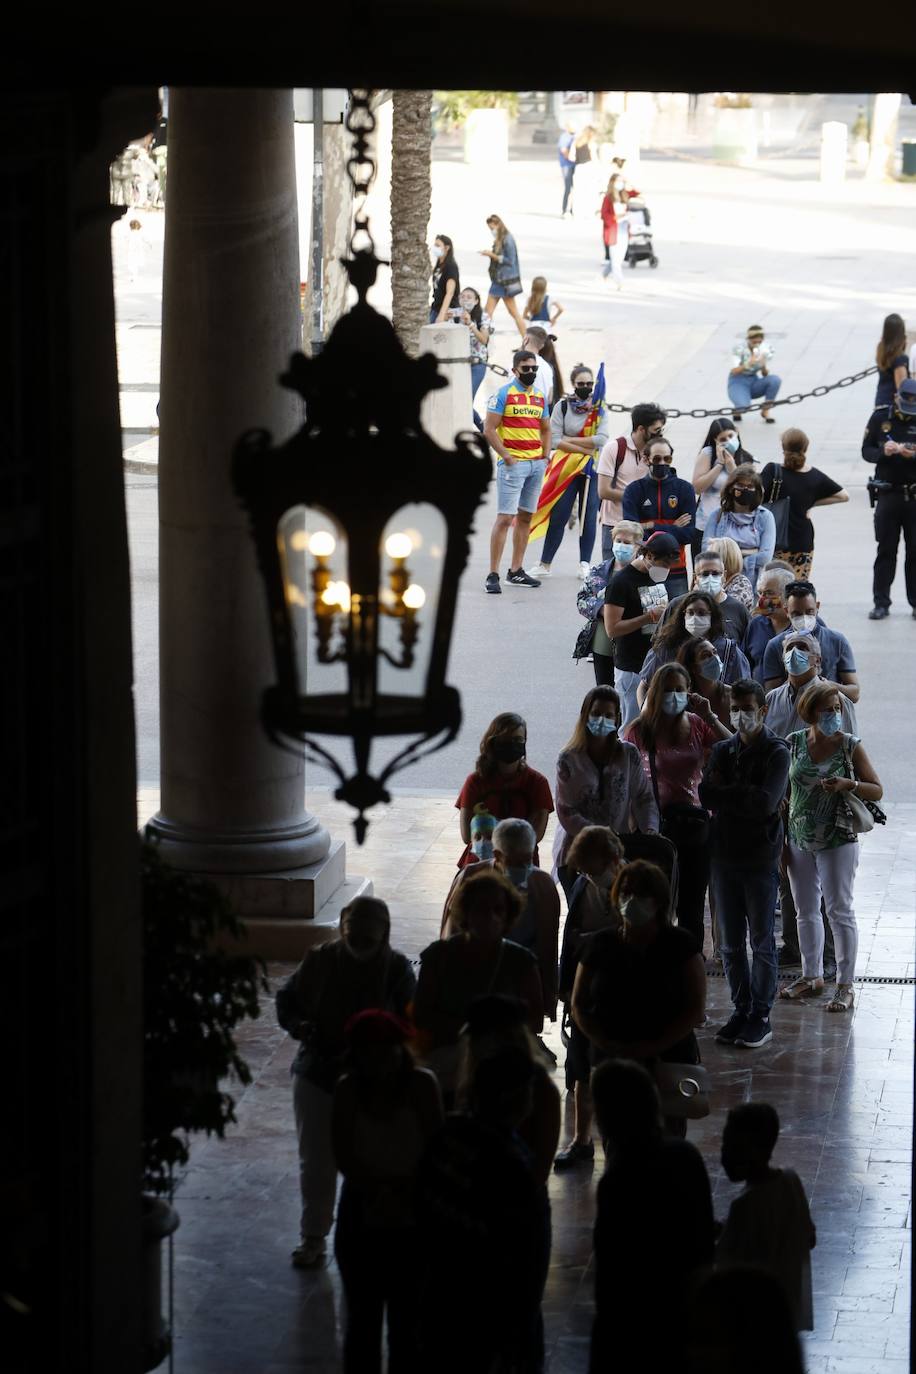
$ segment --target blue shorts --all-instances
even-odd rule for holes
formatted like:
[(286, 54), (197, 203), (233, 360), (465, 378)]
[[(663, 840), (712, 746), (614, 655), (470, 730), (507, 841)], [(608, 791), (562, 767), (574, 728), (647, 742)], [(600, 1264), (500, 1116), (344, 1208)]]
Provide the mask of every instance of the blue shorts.
[(521, 460), (508, 466), (504, 461), (498, 461), (496, 478), (497, 484), (498, 515), (515, 515), (519, 510), (532, 513), (536, 510), (546, 468), (546, 459), (534, 460)]
[(516, 287), (508, 288), (503, 284), (496, 282), (491, 282), (489, 286), (488, 295), (491, 298), (504, 299), (508, 297), (514, 297), (522, 293), (523, 289), (521, 283)]

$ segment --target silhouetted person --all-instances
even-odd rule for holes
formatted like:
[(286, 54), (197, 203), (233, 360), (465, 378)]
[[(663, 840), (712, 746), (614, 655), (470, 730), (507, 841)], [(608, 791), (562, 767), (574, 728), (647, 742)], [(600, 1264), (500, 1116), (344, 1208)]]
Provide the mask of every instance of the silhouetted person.
[(702, 1158), (692, 1143), (663, 1135), (658, 1093), (646, 1069), (633, 1061), (607, 1060), (593, 1071), (591, 1089), (596, 1120), (605, 1142), (608, 1163), (598, 1187), (595, 1231), (595, 1308), (590, 1367), (591, 1374), (606, 1374), (610, 1371), (676, 1369), (682, 1363), (685, 1317), (695, 1286), (705, 1275), (713, 1261), (714, 1227), (709, 1181)]
[(423, 1313), (423, 1368), (441, 1374), (468, 1374), (472, 1371), (510, 1371), (514, 1374), (538, 1374), (541, 1365), (537, 1339), (540, 1297), (546, 1263), (541, 1186), (535, 1178), (530, 1155), (517, 1129), (531, 1113), (536, 1069), (528, 1052), (510, 1047), (480, 1062), (469, 1087), (469, 1111), (450, 1117), (430, 1143), (419, 1172), (418, 1206), (421, 1228), (420, 1243), (428, 1278), (425, 1292), (417, 1294)]
[(797, 1330), (813, 1330), (813, 1314), (810, 1252), (816, 1244), (816, 1233), (801, 1180), (792, 1169), (772, 1168), (769, 1162), (780, 1131), (777, 1111), (767, 1103), (746, 1102), (729, 1111), (722, 1139), (722, 1164), (731, 1182), (744, 1181), (747, 1189), (733, 1201), (716, 1249), (716, 1268), (753, 1265), (769, 1272), (783, 1287)]
[(800, 1344), (794, 1328), (789, 1304), (782, 1287), (775, 1278), (761, 1269), (743, 1266), (713, 1273), (699, 1287), (689, 1307), (686, 1324), (685, 1357), (680, 1367), (687, 1374), (787, 1374), (806, 1374)]
[(381, 1374), (382, 1317), (387, 1314), (389, 1374), (411, 1374), (419, 1369), (419, 1317), (416, 1294), (423, 1259), (418, 1247), (414, 1198), (416, 1171), (427, 1142), (443, 1122), (440, 1092), (434, 1074), (416, 1065), (406, 1043), (410, 1028), (398, 1018), (383, 1010), (366, 1010), (353, 1017), (346, 1025), (347, 1071), (338, 1081), (333, 1098), (332, 1135), (334, 1151), (343, 1179), (335, 1238), (335, 1252), (344, 1287), (347, 1315), (343, 1362), (345, 1374)]

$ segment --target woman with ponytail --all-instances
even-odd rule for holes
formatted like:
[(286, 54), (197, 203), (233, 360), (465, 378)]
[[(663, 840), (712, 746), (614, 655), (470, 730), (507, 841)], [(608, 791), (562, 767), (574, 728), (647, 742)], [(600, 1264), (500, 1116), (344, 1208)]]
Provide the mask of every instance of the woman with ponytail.
[(783, 455), (782, 464), (767, 463), (760, 474), (766, 502), (773, 503), (785, 499), (789, 501), (786, 548), (776, 548), (774, 558), (790, 564), (799, 580), (810, 580), (814, 548), (814, 527), (809, 517), (810, 511), (816, 507), (847, 502), (850, 498), (848, 492), (823, 472), (808, 464), (809, 437), (799, 428), (789, 428), (781, 436)]

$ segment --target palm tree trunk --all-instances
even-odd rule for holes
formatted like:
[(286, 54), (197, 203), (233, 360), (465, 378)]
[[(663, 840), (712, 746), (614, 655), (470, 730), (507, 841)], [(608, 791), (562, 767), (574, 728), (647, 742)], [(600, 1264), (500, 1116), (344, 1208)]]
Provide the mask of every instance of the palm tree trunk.
[(431, 90), (394, 90), (393, 98), (391, 196), (391, 253), (393, 324), (404, 348), (414, 357), (418, 352), (420, 328), (428, 322), (431, 272), (428, 233), (431, 208)]

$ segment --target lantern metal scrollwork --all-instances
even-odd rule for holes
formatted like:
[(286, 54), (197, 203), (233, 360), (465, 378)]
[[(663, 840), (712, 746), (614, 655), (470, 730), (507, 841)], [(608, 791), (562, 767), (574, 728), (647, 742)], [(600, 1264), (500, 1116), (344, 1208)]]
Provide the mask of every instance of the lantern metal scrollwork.
[[(304, 397), (307, 417), (299, 433), (277, 448), (266, 431), (250, 431), (238, 443), (233, 460), (234, 487), (248, 512), (268, 598), (277, 682), (263, 693), (260, 718), (275, 741), (297, 741), (311, 759), (331, 769), (340, 781), (335, 796), (356, 808), (355, 831), (359, 843), (366, 837), (366, 808), (391, 799), (385, 783), (400, 769), (455, 739), (461, 720), (460, 697), (445, 680), (460, 577), (467, 561), (473, 519), (493, 474), (487, 445), (473, 432), (456, 435), (454, 451), (442, 450), (422, 429), (419, 406), (426, 394), (447, 384), (430, 353), (414, 361), (404, 351), (390, 322), (371, 307), (365, 299), (379, 268), (365, 215), (357, 213), (350, 257), (343, 262), (359, 299), (338, 322), (317, 358), (296, 354), (281, 381)], [(374, 127), (368, 92), (353, 92), (347, 124), (355, 139), (350, 171), (357, 193), (367, 193), (373, 171), (366, 134)], [(415, 735), (373, 775), (369, 765), (374, 739)], [(350, 773), (315, 735), (351, 738), (355, 765)]]

